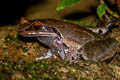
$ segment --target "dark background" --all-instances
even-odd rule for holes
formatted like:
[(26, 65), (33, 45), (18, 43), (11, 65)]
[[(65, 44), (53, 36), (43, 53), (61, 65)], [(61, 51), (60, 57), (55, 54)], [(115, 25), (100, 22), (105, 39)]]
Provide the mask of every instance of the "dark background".
[(24, 17), (24, 13), (27, 8), (32, 5), (34, 5), (39, 2), (40, 4), (41, 2), (41, 4), (45, 2), (47, 0), (0, 0), (0, 25), (15, 24), (15, 22), (21, 18), (23, 15)]
[[(79, 4), (73, 6), (60, 11), (56, 11), (56, 8), (57, 6), (60, 2), (60, 0), (0, 0), (0, 26), (7, 25), (11, 25), (16, 24), (16, 22), (20, 20), (21, 17), (26, 17), (30, 19), (36, 19), (45, 18), (62, 19), (62, 20), (65, 19), (73, 19), (77, 20), (82, 19), (90, 20), (88, 22), (92, 19), (90, 19), (88, 17), (92, 15), (92, 18), (95, 18), (96, 16), (96, 3), (95, 1), (97, 0), (81, 0)], [(87, 19), (86, 18), (87, 16)]]

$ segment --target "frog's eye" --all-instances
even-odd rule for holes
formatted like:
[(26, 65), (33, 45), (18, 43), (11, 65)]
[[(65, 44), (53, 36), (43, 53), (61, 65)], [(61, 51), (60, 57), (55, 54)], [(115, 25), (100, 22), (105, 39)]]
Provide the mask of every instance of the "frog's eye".
[(40, 30), (43, 26), (43, 25), (39, 23), (36, 23), (32, 25), (32, 29), (36, 30)]
[(39, 30), (40, 28), (40, 26), (37, 26), (37, 25), (32, 28), (35, 30)]

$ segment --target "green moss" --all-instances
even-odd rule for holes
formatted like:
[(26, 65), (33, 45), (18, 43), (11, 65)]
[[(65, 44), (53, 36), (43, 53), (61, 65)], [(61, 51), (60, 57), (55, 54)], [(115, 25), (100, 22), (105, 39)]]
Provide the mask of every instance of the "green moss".
[[(86, 69), (88, 70), (89, 66), (88, 67), (87, 63), (84, 63), (82, 67), (81, 64), (83, 63), (70, 63), (67, 61), (63, 62), (65, 61), (59, 60), (55, 60), (49, 59), (51, 60), (44, 60), (32, 62), (28, 62), (24, 61), (22, 62), (15, 62), (9, 61), (7, 60), (2, 63), (1, 62), (0, 69), (1, 71), (5, 73), (0, 73), (0, 76), (6, 74), (7, 74), (7, 77), (5, 76), (3, 76), (3, 79), (4, 80), (5, 77), (5, 79), (12, 76), (11, 75), (12, 73), (13, 75), (15, 71), (22, 73), (24, 73), (24, 75), (26, 78), (26, 80), (65, 80), (63, 79), (70, 80), (78, 80), (76, 79), (85, 80), (90, 80), (92, 79), (87, 76), (85, 77), (80, 76), (81, 73), (85, 73)], [(97, 80), (98, 77), (97, 76), (95, 76), (96, 78), (93, 78), (93, 80)], [(103, 78), (106, 80), (111, 80), (111, 78)], [(100, 79), (103, 75), (100, 75), (101, 74), (97, 75), (99, 76)], [(97, 73), (92, 72), (89, 74), (94, 74), (94, 75)], [(62, 72), (60, 69), (62, 69), (63, 68)]]
[(28, 49), (22, 47), (22, 50), (24, 53), (28, 51)]
[(13, 44), (19, 43), (20, 41), (18, 38), (12, 35), (8, 34), (9, 35), (6, 35), (4, 42), (6, 44), (10, 43)]
[(91, 80), (88, 78), (80, 78), (80, 80)]

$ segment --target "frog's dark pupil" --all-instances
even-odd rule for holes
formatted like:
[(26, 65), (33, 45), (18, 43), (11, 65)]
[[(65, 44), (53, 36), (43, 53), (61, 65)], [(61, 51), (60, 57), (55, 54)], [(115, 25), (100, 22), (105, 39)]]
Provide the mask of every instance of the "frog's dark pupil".
[(34, 29), (37, 30), (39, 29), (39, 26), (34, 26)]

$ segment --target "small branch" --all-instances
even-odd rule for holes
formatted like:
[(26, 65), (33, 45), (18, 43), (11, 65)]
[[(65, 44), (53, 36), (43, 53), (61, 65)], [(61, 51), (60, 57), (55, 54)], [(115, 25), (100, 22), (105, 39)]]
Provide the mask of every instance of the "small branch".
[(108, 22), (112, 21), (111, 20), (110, 17), (106, 14), (104, 14), (104, 15)]
[[(108, 13), (116, 18), (120, 18), (119, 15), (111, 10), (110, 11), (110, 7), (109, 9), (107, 5), (106, 8), (106, 10)], [(104, 0), (100, 0), (100, 4), (101, 3), (105, 4)]]

